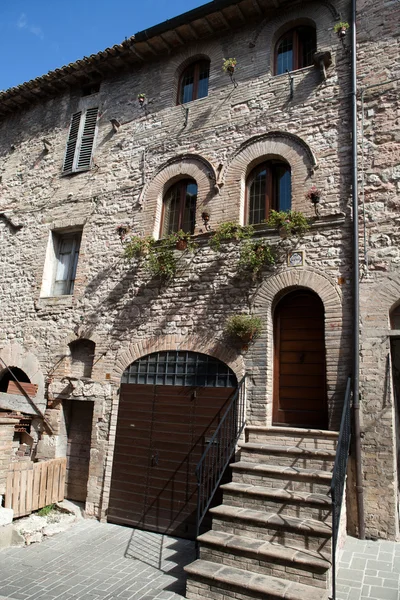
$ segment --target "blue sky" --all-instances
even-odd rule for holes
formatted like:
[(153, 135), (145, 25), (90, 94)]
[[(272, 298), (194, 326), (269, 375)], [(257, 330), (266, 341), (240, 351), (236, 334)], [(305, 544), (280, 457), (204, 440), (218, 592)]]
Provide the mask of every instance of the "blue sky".
[(0, 0), (0, 90), (4, 90), (44, 74), (54, 69), (118, 43), (139, 31), (205, 4), (207, 0), (71, 0), (67, 2), (59, 0)]

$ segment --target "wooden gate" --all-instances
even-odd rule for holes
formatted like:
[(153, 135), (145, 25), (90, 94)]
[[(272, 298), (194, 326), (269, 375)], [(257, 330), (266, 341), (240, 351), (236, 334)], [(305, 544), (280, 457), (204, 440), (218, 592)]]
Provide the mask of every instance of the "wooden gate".
[(21, 517), (46, 506), (64, 499), (65, 476), (66, 470), (66, 458), (58, 458), (42, 462), (36, 463), (29, 461), (12, 463), (9, 468), (7, 479), (5, 498), (5, 508), (12, 508), (14, 512), (14, 518)]
[(235, 389), (230, 387), (214, 387), (157, 386), (134, 384), (121, 384), (121, 391), (108, 514), (108, 520), (120, 524), (125, 524), (147, 530), (194, 539), (196, 526), (197, 486), (195, 469), (206, 445), (214, 432)]

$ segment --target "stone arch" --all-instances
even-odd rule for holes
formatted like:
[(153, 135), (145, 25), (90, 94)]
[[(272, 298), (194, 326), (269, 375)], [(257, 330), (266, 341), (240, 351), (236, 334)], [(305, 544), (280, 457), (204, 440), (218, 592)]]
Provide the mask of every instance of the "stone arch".
[[(26, 373), (31, 383), (38, 386), (36, 395), (34, 399), (34, 403), (43, 415), (46, 408), (46, 401), (44, 395), (44, 376), (38, 360), (34, 354), (28, 351), (20, 345), (16, 343), (12, 343), (0, 349), (0, 355), (3, 361), (10, 367), (16, 367)], [(21, 406), (18, 410), (32, 414), (38, 414), (22, 395), (20, 401)], [(1, 365), (0, 371), (4, 370), (3, 365)]]
[(187, 336), (173, 335), (160, 336), (132, 343), (122, 350), (118, 355), (112, 375), (112, 381), (117, 385), (119, 385), (121, 377), (126, 368), (138, 359), (148, 354), (156, 352), (171, 350), (183, 350), (197, 352), (210, 355), (220, 360), (229, 366), (235, 374), (239, 382), (245, 374), (245, 366), (243, 357), (220, 341), (211, 336), (205, 335), (191, 335)]
[[(229, 213), (229, 206), (237, 206), (237, 196), (240, 189), (240, 202), (239, 206), (240, 222), (245, 223), (244, 213), (246, 180), (248, 174), (257, 164), (269, 158), (281, 158), (291, 166), (292, 186), (292, 208), (312, 214), (312, 208), (305, 199), (305, 194), (307, 190), (307, 182), (317, 167), (317, 161), (310, 147), (297, 135), (281, 131), (272, 131), (251, 138), (241, 145), (228, 162), (221, 174), (220, 184), (224, 186), (223, 195), (226, 207)], [(232, 221), (236, 217), (232, 216)]]
[(200, 216), (208, 203), (218, 191), (216, 184), (216, 173), (214, 168), (208, 160), (199, 155), (191, 154), (179, 155), (169, 160), (160, 167), (156, 172), (149, 183), (145, 187), (141, 196), (140, 201), (143, 205), (143, 222), (153, 224), (152, 229), (145, 232), (147, 234), (151, 234), (157, 239), (159, 235), (161, 224), (162, 204), (164, 195), (170, 185), (179, 180), (188, 177), (193, 179), (197, 182), (198, 189), (196, 213), (196, 224), (195, 233), (198, 233), (198, 225), (201, 221)]
[[(284, 270), (266, 279), (261, 286), (253, 302), (253, 313), (262, 317), (265, 323), (262, 335), (257, 342), (260, 348), (266, 349), (265, 363), (266, 379), (265, 386), (267, 390), (266, 409), (267, 422), (272, 420), (273, 366), (273, 341), (274, 337), (273, 324), (274, 308), (284, 295), (299, 288), (308, 289), (316, 293), (323, 303), (325, 312), (325, 338), (329, 420), (330, 428), (336, 429), (340, 423), (341, 405), (344, 395), (344, 389), (348, 373), (342, 375), (339, 363), (338, 348), (343, 346), (343, 327), (342, 294), (340, 289), (324, 274), (313, 270), (296, 268)], [(345, 351), (339, 359), (346, 365)], [(346, 347), (351, 348), (351, 341)]]

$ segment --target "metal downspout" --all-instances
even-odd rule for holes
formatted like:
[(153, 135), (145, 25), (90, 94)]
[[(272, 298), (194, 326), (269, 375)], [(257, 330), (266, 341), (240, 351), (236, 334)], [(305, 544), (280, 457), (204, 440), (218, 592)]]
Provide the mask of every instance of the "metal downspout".
[(351, 67), (352, 125), (352, 196), (353, 218), (353, 274), (354, 286), (353, 290), (354, 300), (354, 349), (353, 398), (356, 475), (356, 487), (358, 514), (358, 533), (360, 539), (365, 539), (365, 527), (361, 449), (360, 410), (359, 383), (359, 329), (360, 325), (359, 292), (359, 279), (360, 275), (359, 262), (359, 226), (358, 193), (357, 126), (357, 65), (356, 42), (356, 0), (352, 0), (352, 23), (351, 34), (352, 38)]

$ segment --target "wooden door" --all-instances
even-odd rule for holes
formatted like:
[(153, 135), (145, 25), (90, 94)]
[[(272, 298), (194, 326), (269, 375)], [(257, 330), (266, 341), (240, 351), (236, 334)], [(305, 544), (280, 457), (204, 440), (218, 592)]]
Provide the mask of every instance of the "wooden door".
[(273, 424), (297, 427), (327, 428), (326, 375), (326, 365), (324, 331), (324, 307), (319, 297), (311, 291), (299, 291), (288, 294), (280, 301), (275, 310), (274, 327), (274, 385)]
[(65, 496), (67, 499), (84, 502), (86, 501), (89, 470), (91, 440), (93, 413), (93, 402), (89, 401), (67, 400), (63, 404), (67, 428), (67, 460), (65, 486)]
[(181, 537), (194, 538), (197, 496), (197, 485), (194, 469), (204, 450), (206, 443), (213, 433), (235, 388), (199, 387), (163, 385), (122, 384), (121, 389), (108, 516), (108, 521)]

